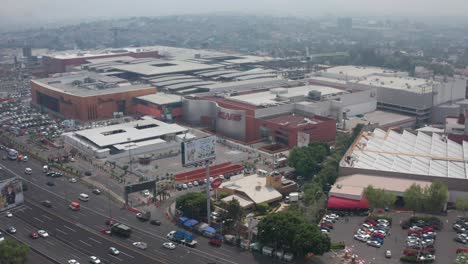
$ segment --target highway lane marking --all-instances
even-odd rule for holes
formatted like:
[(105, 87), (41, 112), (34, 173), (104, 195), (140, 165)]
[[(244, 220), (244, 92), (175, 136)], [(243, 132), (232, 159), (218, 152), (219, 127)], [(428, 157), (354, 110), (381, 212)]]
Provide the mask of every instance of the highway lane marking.
[(99, 212), (104, 213), (105, 211), (104, 210), (100, 208), (96, 208), (96, 210), (101, 211)]
[(92, 245), (88, 243), (81, 240), (77, 240), (80, 242), (90, 247), (92, 247)]
[(157, 250), (158, 249), (154, 249), (154, 253), (155, 252), (159, 254), (161, 254), (167, 256), (167, 254)]
[[(14, 172), (8, 168), (4, 168), (7, 170), (14, 175), (15, 175), (20, 178), (34, 186), (50, 194), (62, 199), (65, 199), (65, 196), (58, 195), (58, 194), (42, 187), (37, 184), (32, 182), (26, 178), (25, 178)], [(149, 237), (154, 236), (158, 237), (165, 240), (166, 239), (162, 236), (154, 234), (140, 230), (144, 234)], [(104, 216), (104, 215), (94, 211), (94, 210), (85, 206), (82, 206), (83, 208), (102, 216)], [(164, 263), (168, 263), (167, 260), (163, 259), (159, 259), (160, 262)], [(141, 254), (156, 261), (157, 260), (152, 257), (151, 257), (142, 253), (139, 254)], [(64, 226), (65, 228), (70, 229), (72, 229), (71, 228)], [(118, 241), (112, 241), (115, 243)], [(121, 261), (123, 261), (121, 259), (117, 258)], [(126, 220), (125, 218), (125, 222), (127, 222)], [(75, 232), (77, 231), (71, 230)]]
[(36, 217), (34, 217), (32, 218), (42, 223), (44, 223), (44, 221)]
[(55, 246), (55, 244), (47, 240), (45, 242), (53, 246)]
[(101, 244), (103, 243), (90, 237), (87, 238), (99, 244)]
[(124, 252), (121, 251), (119, 252), (131, 258), (133, 258), (135, 257)]
[(75, 219), (75, 220), (79, 219), (79, 217), (75, 215), (68, 215), (71, 217)]
[(67, 235), (69, 234), (65, 232), (57, 228), (56, 227), (56, 231), (57, 231), (66, 235)]
[(122, 262), (123, 260), (122, 259), (117, 257), (113, 255), (109, 255), (112, 257), (113, 257)]
[(81, 259), (77, 256), (73, 254), (70, 255), (75, 259), (79, 259), (77, 260)]
[(75, 232), (76, 234), (77, 231), (65, 225), (63, 226), (71, 231)]
[(46, 215), (43, 215), (41, 216), (51, 221), (54, 219), (51, 218)]

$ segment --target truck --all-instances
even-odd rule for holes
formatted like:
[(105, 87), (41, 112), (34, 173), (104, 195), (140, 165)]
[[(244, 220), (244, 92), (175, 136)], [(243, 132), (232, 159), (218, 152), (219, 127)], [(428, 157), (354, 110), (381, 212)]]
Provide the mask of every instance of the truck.
[(289, 194), (289, 198), (290, 202), (297, 202), (299, 199), (299, 193), (297, 192), (292, 192)]
[(131, 233), (131, 228), (123, 224), (119, 223), (116, 223), (112, 225), (110, 230), (112, 234), (114, 234), (118, 235), (122, 237), (129, 237)]
[(197, 243), (197, 241), (195, 240), (193, 240), (193, 235), (189, 233), (187, 233), (181, 230), (177, 230), (179, 231), (173, 231), (168, 234), (167, 238), (175, 242), (177, 242), (185, 245), (191, 247), (195, 247)]

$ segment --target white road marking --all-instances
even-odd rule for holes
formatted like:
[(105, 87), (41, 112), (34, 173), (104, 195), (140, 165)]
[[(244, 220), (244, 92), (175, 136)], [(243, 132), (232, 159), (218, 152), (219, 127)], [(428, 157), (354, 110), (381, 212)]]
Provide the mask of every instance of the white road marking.
[(120, 253), (127, 256), (131, 258), (135, 258), (133, 256), (121, 251), (120, 252)]
[(45, 242), (53, 246), (55, 245), (55, 244), (47, 240)]
[(73, 254), (70, 255), (75, 259), (81, 259), (79, 257)]
[(77, 240), (80, 242), (90, 247), (92, 247), (92, 245), (88, 243), (81, 240)]
[(100, 208), (97, 208), (95, 209), (102, 213), (106, 212), (104, 210)]
[(77, 231), (65, 225), (64, 226), (64, 227), (76, 233)]
[(57, 231), (66, 235), (67, 235), (69, 234), (65, 232), (57, 228), (56, 227), (56, 231)]
[(158, 249), (154, 249), (154, 252), (159, 253), (157, 254), (167, 255), (167, 254), (157, 250)]
[(110, 255), (110, 256), (115, 258), (120, 261), (124, 261), (123, 260), (113, 255)]
[(90, 237), (87, 238), (99, 244), (101, 244), (103, 243)]
[(44, 223), (44, 221), (36, 217), (34, 217), (32, 218), (42, 223)]
[(51, 218), (46, 215), (43, 215), (41, 216), (51, 221), (53, 219)]

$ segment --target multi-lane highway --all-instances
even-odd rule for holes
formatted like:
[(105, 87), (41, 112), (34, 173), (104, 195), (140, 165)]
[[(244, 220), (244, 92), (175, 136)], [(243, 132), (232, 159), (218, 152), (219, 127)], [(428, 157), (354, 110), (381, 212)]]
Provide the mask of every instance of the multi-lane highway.
[[(177, 228), (165, 219), (163, 210), (154, 216), (163, 221), (163, 226), (155, 226), (137, 220), (132, 212), (120, 208), (111, 202), (103, 195), (95, 195), (87, 188), (79, 183), (70, 183), (66, 177), (53, 179), (55, 186), (50, 187), (45, 184), (52, 179), (42, 172), (42, 164), (33, 160), (27, 162), (1, 161), (7, 172), (23, 177), (27, 182), (29, 187), (25, 194), (26, 203), (23, 210), (17, 212), (11, 221), (17, 221), (24, 226), (26, 234), (33, 228), (42, 228), (53, 234), (50, 243), (58, 242), (61, 247), (68, 248), (59, 250), (58, 247), (48, 247), (50, 252), (77, 252), (76, 258), (86, 258), (90, 255), (96, 255), (113, 263), (224, 263), (228, 264), (241, 263), (256, 263), (260, 261), (247, 252), (243, 252), (234, 247), (226, 246), (216, 248), (209, 246), (206, 237), (196, 237), (199, 242), (196, 249), (180, 246), (174, 250), (168, 250), (162, 247), (162, 243), (167, 241), (165, 237), (168, 232)], [(132, 227), (133, 232), (129, 240), (103, 234), (98, 231), (106, 227), (104, 223), (110, 214), (116, 220)], [(90, 197), (89, 202), (80, 202), (82, 206), (81, 211), (71, 211), (68, 207), (70, 201), (78, 201), (79, 193), (87, 193)], [(131, 246), (134, 241), (141, 241), (149, 244), (145, 252)], [(108, 254), (108, 249), (111, 245), (117, 248), (123, 253), (114, 258)], [(44, 200), (51, 200), (53, 208), (46, 208), (39, 204)], [(31, 168), (33, 172), (30, 176), (23, 173), (25, 167)], [(60, 256), (61, 260), (67, 256)]]

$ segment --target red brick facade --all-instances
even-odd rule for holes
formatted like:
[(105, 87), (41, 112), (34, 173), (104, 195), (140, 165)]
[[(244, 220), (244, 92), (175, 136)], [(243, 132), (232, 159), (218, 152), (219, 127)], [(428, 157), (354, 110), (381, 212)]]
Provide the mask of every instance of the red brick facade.
[[(40, 107), (39, 97), (39, 93), (46, 95), (58, 100), (58, 114), (62, 115), (63, 117), (83, 121), (88, 121), (112, 118), (114, 112), (119, 112), (119, 108), (118, 103), (124, 103), (125, 107), (123, 112), (126, 114), (131, 114), (135, 112), (133, 104), (133, 98), (136, 97), (155, 93), (157, 88), (150, 87), (133, 91), (129, 91), (93, 96), (85, 96), (85, 97), (64, 93), (46, 88), (34, 82), (31, 82), (32, 104)], [(42, 105), (45, 107), (50, 108), (46, 105)]]

